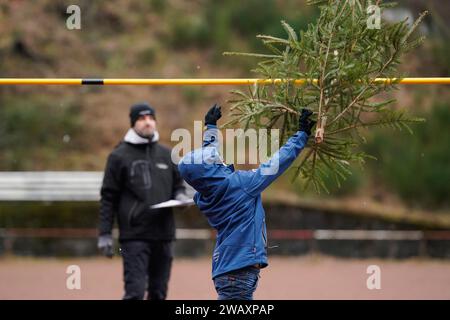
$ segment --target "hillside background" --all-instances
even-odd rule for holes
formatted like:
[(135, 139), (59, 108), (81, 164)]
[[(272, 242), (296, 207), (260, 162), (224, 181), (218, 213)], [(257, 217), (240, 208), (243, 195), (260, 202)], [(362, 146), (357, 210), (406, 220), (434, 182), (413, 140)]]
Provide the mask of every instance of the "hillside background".
[[(256, 34), (284, 35), (280, 20), (287, 20), (297, 31), (303, 29), (317, 17), (317, 9), (306, 6), (305, 1), (282, 0), (210, 1), (152, 0), (90, 1), (86, 0), (70, 1), (55, 0), (25, 1), (0, 1), (0, 77), (123, 78), (225, 78), (256, 77), (249, 71), (257, 65), (252, 58), (222, 56), (223, 51), (264, 51)], [(145, 100), (156, 108), (159, 132), (164, 145), (175, 145), (169, 138), (175, 128), (193, 129), (193, 120), (202, 120), (206, 110), (214, 103), (221, 103), (227, 114), (230, 86), (103, 86), (0, 86), (0, 170), (74, 170), (103, 171), (107, 155), (122, 138), (129, 126), (128, 107), (135, 102)], [(288, 172), (267, 193), (284, 191), (304, 197), (338, 198), (343, 201), (380, 203), (389, 206), (422, 210), (433, 215), (449, 215), (450, 147), (450, 104), (448, 86), (402, 86), (394, 94), (398, 101), (395, 107), (408, 108), (413, 114), (426, 118), (428, 122), (413, 127), (414, 136), (402, 131), (383, 130), (368, 133), (367, 151), (377, 157), (378, 161), (370, 160), (364, 170), (356, 168), (354, 174), (341, 189), (332, 189), (331, 195), (315, 195), (312, 191), (302, 192), (297, 183), (290, 184)], [(421, 32), (427, 35), (426, 43), (406, 58), (402, 69), (410, 76), (450, 76), (450, 1), (402, 1), (394, 16), (416, 15), (423, 10), (429, 10), (430, 14)], [(66, 25), (66, 9), (72, 3), (81, 7), (81, 30), (67, 30)]]

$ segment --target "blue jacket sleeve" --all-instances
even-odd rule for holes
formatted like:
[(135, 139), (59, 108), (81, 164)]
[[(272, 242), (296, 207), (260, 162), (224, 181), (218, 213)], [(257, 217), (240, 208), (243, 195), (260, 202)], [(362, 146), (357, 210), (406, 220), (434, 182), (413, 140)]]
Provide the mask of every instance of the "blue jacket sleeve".
[(216, 125), (212, 125), (208, 124), (207, 126), (207, 130), (205, 132), (203, 136), (203, 142), (202, 147), (214, 147), (218, 149), (219, 149), (218, 129)]
[(266, 188), (284, 172), (288, 169), (306, 145), (309, 136), (304, 131), (299, 131), (292, 136), (291, 136), (285, 144), (266, 162), (262, 164), (256, 169), (248, 171), (238, 171), (237, 174), (243, 189), (251, 196), (256, 196)]

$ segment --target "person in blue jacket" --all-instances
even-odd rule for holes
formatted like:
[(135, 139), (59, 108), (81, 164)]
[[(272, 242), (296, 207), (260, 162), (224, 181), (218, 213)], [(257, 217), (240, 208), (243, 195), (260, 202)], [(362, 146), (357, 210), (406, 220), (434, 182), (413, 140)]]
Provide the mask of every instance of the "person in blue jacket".
[(225, 165), (218, 151), (219, 144), (217, 122), (221, 117), (221, 107), (216, 104), (208, 112), (205, 117), (205, 122), (207, 129), (204, 134), (203, 146), (185, 155), (178, 164), (179, 171), (183, 179), (197, 191), (194, 197), (194, 201), (200, 210), (207, 218), (210, 225), (217, 230), (216, 243), (212, 258), (212, 277), (219, 300), (252, 300), (258, 281), (260, 269), (268, 266), (267, 253), (267, 238), (265, 218), (265, 213), (262, 205), (261, 192), (266, 188), (292, 164), (305, 146), (315, 122), (310, 119), (312, 112), (304, 108), (299, 118), (299, 130), (266, 162), (260, 165), (257, 169), (246, 171), (241, 170), (235, 171), (233, 165)]

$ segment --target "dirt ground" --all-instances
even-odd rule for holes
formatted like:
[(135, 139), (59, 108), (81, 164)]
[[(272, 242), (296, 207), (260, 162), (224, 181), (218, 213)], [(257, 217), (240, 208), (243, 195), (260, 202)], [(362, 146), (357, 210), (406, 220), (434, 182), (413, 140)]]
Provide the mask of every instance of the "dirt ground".
[[(320, 256), (305, 256), (292, 258), (270, 257), (270, 266), (262, 271), (259, 285), (255, 295), (255, 299), (415, 299), (450, 299), (450, 261), (438, 260), (412, 260), (398, 261), (373, 259), (363, 260), (338, 259)], [(122, 265), (119, 257), (109, 260), (105, 258), (75, 259), (46, 259), (9, 257), (0, 259), (0, 299), (120, 299), (122, 295)], [(216, 295), (210, 277), (210, 262), (208, 258), (194, 259), (185, 259), (177, 258), (174, 262), (169, 289), (168, 299), (184, 299), (191, 300), (215, 299)], [(69, 265), (79, 265), (81, 272), (81, 290), (66, 289), (67, 269)], [(367, 268), (370, 264), (379, 266), (381, 273), (381, 289), (369, 290), (366, 284), (368, 277)]]

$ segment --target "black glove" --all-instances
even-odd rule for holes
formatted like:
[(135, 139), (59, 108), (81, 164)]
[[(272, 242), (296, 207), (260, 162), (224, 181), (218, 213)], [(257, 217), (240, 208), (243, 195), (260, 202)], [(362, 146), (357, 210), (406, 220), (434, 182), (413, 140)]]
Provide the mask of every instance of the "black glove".
[(207, 124), (213, 125), (217, 125), (217, 120), (219, 120), (220, 119), (222, 115), (221, 110), (221, 106), (214, 104), (214, 106), (210, 108), (206, 115), (205, 116), (205, 125), (209, 125)]
[(110, 234), (106, 234), (104, 235), (100, 235), (98, 239), (98, 248), (102, 253), (104, 255), (109, 258), (112, 258), (114, 254), (113, 245), (113, 239), (111, 235)]
[(309, 118), (313, 113), (311, 110), (307, 109), (302, 109), (301, 114), (299, 118), (299, 131), (303, 131), (304, 132), (309, 136), (311, 135), (311, 130), (316, 123), (317, 122), (310, 119)]

